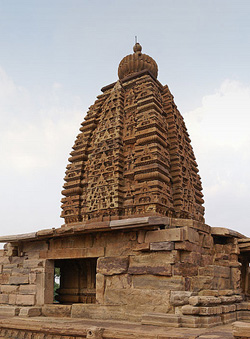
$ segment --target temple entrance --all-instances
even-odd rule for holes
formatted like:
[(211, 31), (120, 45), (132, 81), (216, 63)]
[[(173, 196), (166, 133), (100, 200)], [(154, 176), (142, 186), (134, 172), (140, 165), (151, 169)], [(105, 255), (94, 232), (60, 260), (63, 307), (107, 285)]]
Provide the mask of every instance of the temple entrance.
[(248, 300), (250, 296), (250, 276), (249, 278), (250, 272), (250, 267), (249, 269), (250, 261), (250, 256), (249, 252), (245, 252), (244, 254), (241, 253), (240, 257), (239, 255), (239, 260), (242, 266), (241, 267), (241, 289), (247, 298)]
[(55, 267), (55, 272), (56, 272), (54, 285), (55, 289), (55, 301), (63, 304), (82, 303), (96, 303), (96, 270), (97, 258), (89, 258), (87, 259), (62, 259), (54, 261)]

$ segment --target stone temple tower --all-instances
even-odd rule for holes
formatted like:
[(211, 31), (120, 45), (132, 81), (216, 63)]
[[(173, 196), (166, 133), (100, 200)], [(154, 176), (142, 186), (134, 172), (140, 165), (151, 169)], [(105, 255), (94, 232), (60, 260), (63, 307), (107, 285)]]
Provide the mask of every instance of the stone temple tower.
[(174, 102), (173, 96), (167, 85), (163, 86), (157, 79), (158, 69), (156, 62), (149, 56), (142, 53), (142, 46), (137, 42), (133, 48), (134, 53), (123, 58), (119, 65), (118, 72), (119, 80), (103, 88), (101, 94), (90, 108), (81, 127), (72, 150), (66, 172), (62, 203), (62, 216), (67, 224), (78, 223), (84, 221), (101, 221), (143, 216), (166, 216), (204, 221), (204, 213), (202, 187), (196, 161), (184, 121)]

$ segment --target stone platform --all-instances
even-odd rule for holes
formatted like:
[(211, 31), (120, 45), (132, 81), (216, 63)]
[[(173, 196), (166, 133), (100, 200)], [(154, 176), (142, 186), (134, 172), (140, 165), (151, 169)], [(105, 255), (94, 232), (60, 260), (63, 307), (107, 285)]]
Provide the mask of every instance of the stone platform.
[(27, 318), (15, 318), (0, 317), (0, 338), (23, 339), (21, 338), (38, 339), (78, 339), (82, 338), (103, 339), (178, 339), (233, 339), (232, 328), (231, 324), (215, 327), (211, 329), (169, 328), (157, 326), (141, 325), (136, 323), (115, 321), (98, 321), (87, 319), (76, 319), (54, 318), (41, 317)]

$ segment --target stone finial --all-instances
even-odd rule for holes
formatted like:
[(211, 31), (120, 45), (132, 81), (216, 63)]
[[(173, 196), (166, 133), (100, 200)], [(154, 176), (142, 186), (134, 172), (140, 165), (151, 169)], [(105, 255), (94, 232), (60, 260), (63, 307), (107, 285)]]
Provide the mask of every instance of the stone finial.
[(138, 42), (134, 45), (133, 49), (134, 53), (140, 53), (142, 51), (142, 47)]
[(143, 71), (147, 70), (152, 74), (154, 78), (157, 78), (158, 72), (158, 68), (157, 64), (154, 59), (149, 56), (145, 54), (141, 53), (142, 49), (142, 46), (137, 42), (136, 42), (133, 48), (134, 53), (126, 56), (122, 59), (119, 65), (118, 72), (119, 79), (123, 79), (133, 74)]

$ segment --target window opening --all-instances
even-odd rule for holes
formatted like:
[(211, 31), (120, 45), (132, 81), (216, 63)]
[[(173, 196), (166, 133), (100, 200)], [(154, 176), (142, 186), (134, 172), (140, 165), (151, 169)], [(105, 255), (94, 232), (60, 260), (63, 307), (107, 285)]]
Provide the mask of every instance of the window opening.
[(82, 303), (96, 303), (96, 270), (97, 258), (89, 258), (87, 259), (65, 259), (55, 260), (54, 290), (54, 302), (63, 304)]

